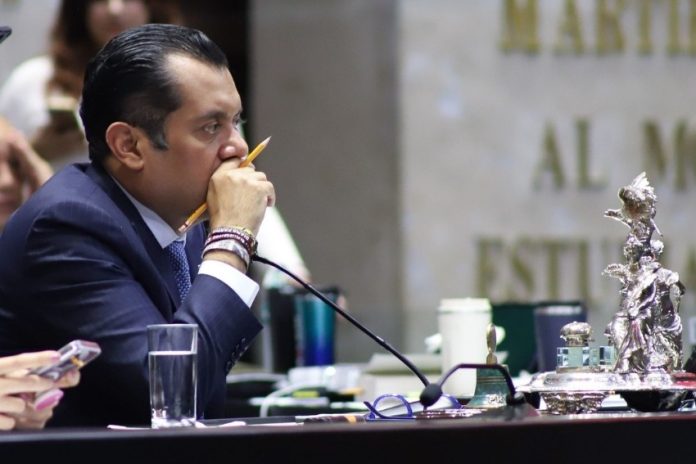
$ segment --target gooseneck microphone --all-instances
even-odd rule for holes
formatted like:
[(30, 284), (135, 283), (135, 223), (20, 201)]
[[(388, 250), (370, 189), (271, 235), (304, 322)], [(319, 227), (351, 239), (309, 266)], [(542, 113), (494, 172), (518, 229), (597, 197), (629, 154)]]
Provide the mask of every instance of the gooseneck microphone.
[(516, 392), (515, 388), (509, 373), (506, 368), (499, 364), (462, 363), (454, 366), (446, 372), (438, 382), (431, 383), (424, 388), (420, 396), (420, 402), (426, 408), (436, 403), (443, 393), (442, 386), (453, 373), (460, 369), (494, 369), (500, 371), (505, 380), (509, 392), (506, 398), (506, 403), (509, 405), (521, 404), (525, 402), (524, 394)]
[(252, 260), (258, 262), (274, 267), (290, 277), (301, 285), (307, 290), (328, 305), (335, 311), (372, 339), (379, 345), (399, 359), (408, 369), (412, 371), (427, 388), (430, 384), (425, 375), (416, 368), (414, 364), (410, 361), (402, 354), (383, 339), (371, 331), (346, 312), (324, 295), (302, 279), (282, 266), (258, 255), (254, 254)]

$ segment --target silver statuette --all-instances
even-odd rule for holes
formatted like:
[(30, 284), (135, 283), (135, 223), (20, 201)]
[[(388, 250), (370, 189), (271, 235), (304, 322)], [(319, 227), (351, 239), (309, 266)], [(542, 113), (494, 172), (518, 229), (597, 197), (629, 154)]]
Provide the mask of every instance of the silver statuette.
[(627, 186), (620, 188), (618, 195), (622, 202), (622, 209), (606, 210), (605, 216), (620, 221), (630, 229), (623, 250), (626, 264), (609, 264), (603, 274), (619, 279), (622, 286), (620, 291), (621, 301), (619, 309), (607, 327), (605, 333), (616, 350), (616, 362), (614, 371), (618, 373), (636, 373), (642, 376), (655, 373), (670, 373), (680, 368), (682, 353), (682, 325), (679, 313), (679, 306), (684, 289), (677, 273), (663, 267), (658, 260), (664, 248), (663, 241), (652, 238), (654, 231), (662, 237), (654, 221), (657, 200), (653, 189), (646, 178), (645, 173), (641, 173)]

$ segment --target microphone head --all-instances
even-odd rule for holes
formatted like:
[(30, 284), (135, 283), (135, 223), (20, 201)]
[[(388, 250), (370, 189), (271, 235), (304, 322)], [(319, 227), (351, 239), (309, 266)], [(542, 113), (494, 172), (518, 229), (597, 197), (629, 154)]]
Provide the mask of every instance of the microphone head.
[(422, 391), (420, 397), (420, 403), (426, 408), (431, 406), (437, 402), (443, 393), (441, 386), (435, 382), (427, 385)]

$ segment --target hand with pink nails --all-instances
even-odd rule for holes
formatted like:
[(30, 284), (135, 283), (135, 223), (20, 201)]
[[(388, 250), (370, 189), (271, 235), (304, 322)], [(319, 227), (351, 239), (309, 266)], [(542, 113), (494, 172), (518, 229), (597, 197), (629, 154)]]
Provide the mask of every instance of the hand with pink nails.
[(79, 381), (79, 372), (75, 371), (68, 374), (56, 382), (34, 375), (28, 375), (29, 370), (49, 364), (60, 359), (57, 351), (43, 351), (0, 358), (0, 430), (25, 429), (39, 429), (44, 427), (46, 423), (52, 416), (53, 410), (63, 395), (60, 389), (76, 385)]

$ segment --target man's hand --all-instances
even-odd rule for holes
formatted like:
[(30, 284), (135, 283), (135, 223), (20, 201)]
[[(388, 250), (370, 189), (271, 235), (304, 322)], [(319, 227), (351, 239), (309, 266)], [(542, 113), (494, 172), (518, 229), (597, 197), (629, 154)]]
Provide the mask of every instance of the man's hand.
[(272, 183), (268, 181), (265, 174), (254, 170), (253, 166), (238, 169), (234, 163), (226, 163), (221, 165), (213, 175), (210, 181), (207, 197), (211, 228), (224, 227), (244, 227), (257, 234), (267, 207), (275, 204), (275, 191)]

